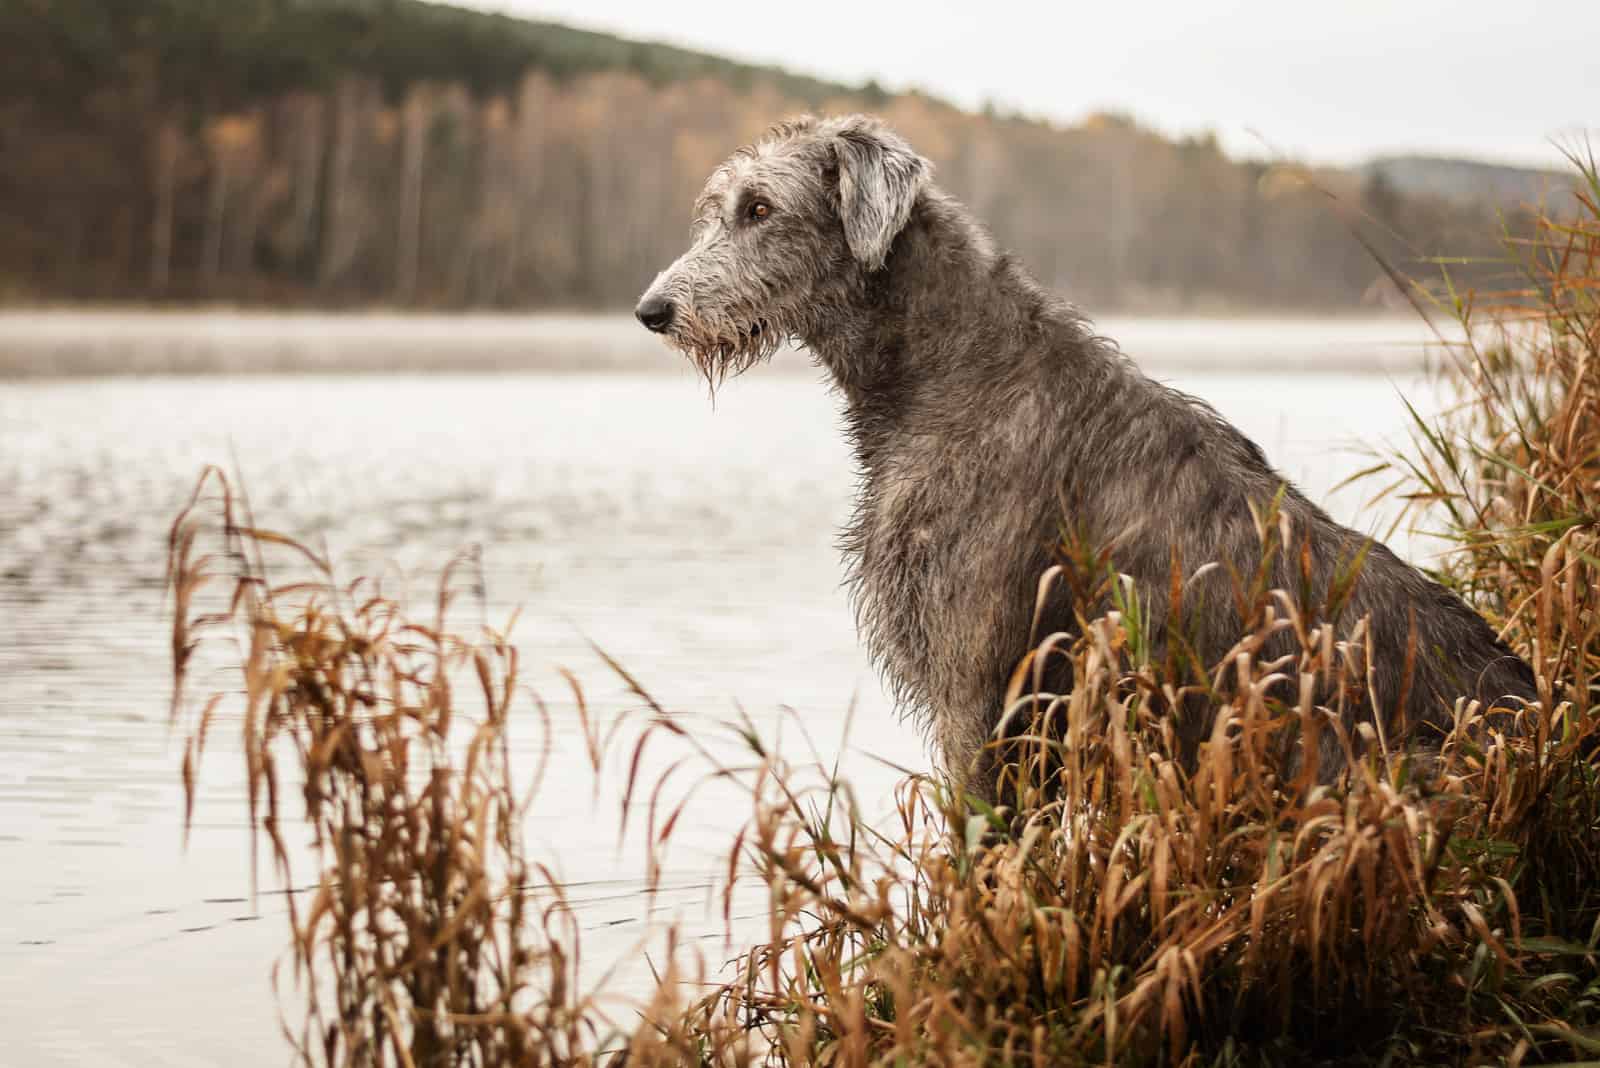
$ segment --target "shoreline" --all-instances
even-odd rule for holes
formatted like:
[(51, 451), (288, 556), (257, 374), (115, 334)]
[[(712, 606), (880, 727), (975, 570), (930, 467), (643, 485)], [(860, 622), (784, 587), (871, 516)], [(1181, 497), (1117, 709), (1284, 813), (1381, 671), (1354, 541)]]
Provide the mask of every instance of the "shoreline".
[[(0, 381), (138, 376), (333, 374), (678, 372), (684, 361), (659, 340), (647, 334), (625, 313), (446, 314), (368, 310), (348, 312), (271, 312), (222, 308), (189, 310), (97, 306), (86, 308), (0, 309)], [(1433, 332), (1416, 317), (1385, 315), (1358, 317), (1285, 316), (1236, 318), (1108, 315), (1093, 320), (1098, 332), (1113, 340), (1147, 372), (1412, 374), (1423, 371)], [(815, 374), (805, 354), (791, 346), (780, 352), (768, 373)]]

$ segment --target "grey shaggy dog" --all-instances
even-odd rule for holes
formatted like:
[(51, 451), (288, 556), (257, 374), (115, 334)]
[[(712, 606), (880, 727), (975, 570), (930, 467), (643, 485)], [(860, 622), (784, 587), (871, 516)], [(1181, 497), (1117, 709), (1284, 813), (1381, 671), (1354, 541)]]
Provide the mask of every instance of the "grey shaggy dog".
[[(1369, 546), (1369, 538), (1339, 525), (1274, 471), (1259, 448), (1205, 403), (1148, 379), (1076, 310), (1043, 290), (958, 203), (932, 184), (930, 164), (876, 119), (853, 116), (784, 122), (716, 168), (695, 205), (692, 246), (653, 281), (635, 311), (640, 321), (689, 355), (712, 384), (770, 356), (786, 337), (803, 343), (841, 391), (861, 477), (858, 505), (844, 537), (862, 637), (904, 709), (930, 728), (947, 771), (971, 775), (1002, 717), (1007, 680), (1035, 636), (1072, 628), (1078, 604), (1060, 587), (1035, 609), (1041, 575), (1058, 559), (1065, 529), (1104, 549), (1141, 592), (1158, 657), (1168, 637), (1173, 552), (1189, 574), (1181, 624), (1208, 666), (1226, 655), (1241, 627), (1228, 568), (1251, 575), (1263, 556), (1255, 517), (1279, 493), (1297, 543), (1309, 539), (1316, 591)], [(1341, 622), (1368, 617), (1371, 696), (1389, 724), (1422, 740), (1446, 723), (1459, 696), (1511, 710), (1536, 697), (1531, 671), (1465, 603), (1378, 544), (1372, 544)], [(1297, 564), (1280, 561), (1274, 584), (1295, 589)], [(1343, 764), (1327, 733), (1324, 773)], [(1261, 655), (1286, 653), (1290, 638), (1281, 634)], [(1192, 740), (1209, 727), (1187, 723), (1181, 731)], [(1404, 664), (1414, 634), (1415, 664)]]

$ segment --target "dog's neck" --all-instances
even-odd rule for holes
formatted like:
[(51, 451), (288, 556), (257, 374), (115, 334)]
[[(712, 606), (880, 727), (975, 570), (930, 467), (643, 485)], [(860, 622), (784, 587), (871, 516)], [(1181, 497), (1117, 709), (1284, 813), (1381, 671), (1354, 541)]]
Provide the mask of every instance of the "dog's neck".
[(1042, 345), (1084, 330), (1083, 320), (1070, 307), (1046, 293), (1012, 257), (996, 250), (989, 236), (956, 201), (933, 189), (923, 195), (882, 270), (844, 272), (821, 297), (801, 339), (846, 399), (853, 436), (859, 438), (873, 428), (900, 423), (908, 412), (938, 410), (942, 398), (963, 398), (966, 405), (1003, 396), (1029, 368), (1008, 364), (996, 339), (1037, 332)]

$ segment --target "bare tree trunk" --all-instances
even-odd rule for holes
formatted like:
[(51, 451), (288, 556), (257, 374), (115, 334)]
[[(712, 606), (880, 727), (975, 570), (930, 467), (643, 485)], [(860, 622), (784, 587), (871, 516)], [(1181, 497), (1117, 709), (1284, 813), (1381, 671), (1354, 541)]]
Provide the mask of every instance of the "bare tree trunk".
[(409, 304), (416, 299), (420, 247), (424, 156), (430, 110), (425, 89), (419, 88), (412, 91), (404, 103), (402, 111), (402, 162), (395, 296), (398, 303)]
[(75, 288), (82, 292), (84, 273), (81, 268), (84, 237), (83, 212), (79, 210), (70, 210), (66, 218), (63, 252), (60, 262), (60, 276), (64, 288), (70, 292)]
[(513, 231), (509, 244), (505, 269), (508, 290), (515, 292), (520, 281), (525, 258), (537, 242), (545, 227), (544, 208), (544, 155), (549, 134), (547, 113), (553, 102), (544, 85), (529, 76), (524, 79), (517, 108), (516, 150), (512, 178), (518, 193), (513, 203)]
[(471, 161), (458, 175), (463, 188), (469, 188), (473, 191), (472, 203), (463, 207), (457, 223), (454, 253), (450, 258), (447, 284), (451, 303), (457, 305), (472, 303), (474, 294), (473, 279), (479, 258), (484, 185), (483, 176), (487, 160), (485, 142), (487, 131), (482, 121), (480, 112), (458, 96), (453, 101), (452, 113), (471, 143), (461, 152), (462, 162)]
[(353, 84), (345, 80), (334, 90), (332, 104), (333, 115), (324, 124), (328, 134), (328, 148), (325, 154), (323, 215), (320, 233), (320, 252), (318, 266), (318, 284), (324, 288), (329, 287), (344, 269), (348, 243), (345, 201), (354, 146), (355, 105)]
[(134, 265), (136, 234), (138, 222), (134, 205), (125, 203), (116, 210), (114, 253), (112, 261), (115, 265), (116, 286), (120, 289), (124, 284), (138, 285), (137, 272)]
[(474, 228), (474, 243), (477, 259), (468, 300), (477, 305), (497, 303), (503, 280), (506, 247), (514, 231), (514, 217), (509, 205), (508, 159), (513, 153), (513, 128), (507, 103), (497, 98), (478, 108), (477, 123), (480, 153), (479, 193)]
[(319, 196), (318, 185), (323, 156), (323, 128), (326, 123), (326, 106), (321, 98), (299, 100), (294, 111), (295, 133), (295, 155), (291, 215), (290, 244), (293, 256), (304, 266), (306, 253), (310, 246)]
[(230, 273), (248, 279), (255, 274), (257, 236), (260, 230), (260, 222), (266, 206), (266, 193), (257, 183), (246, 195), (232, 237), (227, 265)]
[(582, 226), (580, 242), (582, 300), (588, 303), (599, 303), (604, 297), (609, 276), (611, 243), (610, 220), (606, 217), (614, 194), (614, 151), (608, 131), (602, 126), (599, 130), (585, 132), (582, 159), (584, 170), (581, 189), (583, 195)]
[(1107, 248), (1113, 298), (1121, 301), (1129, 292), (1129, 254), (1132, 242), (1133, 214), (1132, 194), (1134, 144), (1128, 137), (1118, 136), (1112, 156), (1112, 180), (1110, 184), (1109, 238)]
[(168, 120), (161, 124), (157, 134), (157, 147), (156, 202), (151, 234), (150, 286), (153, 292), (160, 293), (166, 290), (170, 282), (174, 219), (176, 174), (180, 148), (179, 133), (174, 121)]
[(203, 249), (202, 272), (203, 283), (208, 291), (215, 289), (220, 274), (229, 174), (229, 161), (227, 150), (214, 148)]

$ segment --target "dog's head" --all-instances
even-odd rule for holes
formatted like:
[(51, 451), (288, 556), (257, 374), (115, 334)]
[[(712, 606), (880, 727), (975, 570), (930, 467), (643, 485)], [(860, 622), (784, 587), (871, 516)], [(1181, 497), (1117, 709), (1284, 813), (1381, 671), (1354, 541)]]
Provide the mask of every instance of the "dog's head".
[(823, 314), (844, 281), (881, 269), (931, 175), (931, 165), (877, 120), (860, 115), (820, 120), (806, 117), (775, 126), (756, 142), (737, 151), (712, 173), (695, 205), (691, 247), (651, 283), (635, 310), (639, 321), (687, 353), (712, 385), (770, 356), (787, 336), (804, 337), (812, 317)]

